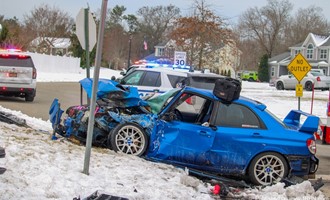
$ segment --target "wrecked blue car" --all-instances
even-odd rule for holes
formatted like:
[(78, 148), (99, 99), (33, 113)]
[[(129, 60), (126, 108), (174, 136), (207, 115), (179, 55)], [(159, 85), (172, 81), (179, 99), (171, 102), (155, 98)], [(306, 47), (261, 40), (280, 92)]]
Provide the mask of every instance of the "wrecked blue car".
[[(313, 134), (318, 130), (319, 118), (298, 110), (292, 110), (283, 121), (269, 112), (264, 104), (241, 96), (237, 99), (229, 102), (215, 96), (213, 91), (188, 87), (176, 88), (158, 96), (147, 99), (141, 99), (135, 87), (125, 87), (111, 80), (100, 80), (98, 85), (96, 110), (91, 114), (87, 105), (72, 106), (66, 110), (66, 116), (61, 120), (62, 113), (57, 98), (52, 104), (49, 112), (55, 133), (67, 137), (72, 137), (85, 143), (89, 116), (94, 113), (95, 119), (93, 138), (93, 145), (103, 146), (122, 153), (145, 157), (145, 158), (223, 176), (236, 177), (246, 180), (257, 185), (268, 185), (279, 181), (290, 175), (294, 175), (307, 178), (316, 173), (319, 160), (315, 157), (316, 145)], [(92, 79), (83, 79), (80, 83), (90, 97), (91, 94)]]

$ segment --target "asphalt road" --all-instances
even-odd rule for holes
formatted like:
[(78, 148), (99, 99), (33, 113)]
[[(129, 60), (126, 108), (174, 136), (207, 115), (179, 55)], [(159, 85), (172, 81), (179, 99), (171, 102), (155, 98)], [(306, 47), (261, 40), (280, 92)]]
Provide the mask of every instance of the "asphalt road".
[[(1, 106), (13, 110), (21, 111), (23, 113), (30, 116), (47, 121), (49, 118), (49, 109), (51, 104), (55, 98), (58, 98), (62, 109), (64, 110), (70, 106), (75, 105), (80, 105), (80, 84), (77, 82), (41, 82), (37, 84), (37, 93), (35, 98), (33, 102), (27, 102), (22, 98), (12, 97), (8, 97), (0, 96)], [(86, 93), (83, 93), (83, 102), (85, 103), (87, 102), (86, 97)]]
[[(54, 98), (58, 98), (61, 105), (61, 108), (65, 111), (69, 106), (76, 105), (80, 105), (80, 84), (75, 82), (41, 82), (37, 84), (37, 94), (33, 102), (25, 102), (24, 98), (5, 97), (1, 96), (0, 97), (1, 106), (9, 109), (14, 110), (20, 111), (26, 115), (47, 121), (49, 118), (49, 108)], [(320, 160), (320, 164), (319, 168), (317, 172), (317, 177), (324, 177), (326, 185), (321, 188), (328, 197), (330, 197), (330, 145), (324, 145), (319, 142), (317, 144), (317, 156)], [(83, 102), (86, 103), (86, 93), (83, 93)]]

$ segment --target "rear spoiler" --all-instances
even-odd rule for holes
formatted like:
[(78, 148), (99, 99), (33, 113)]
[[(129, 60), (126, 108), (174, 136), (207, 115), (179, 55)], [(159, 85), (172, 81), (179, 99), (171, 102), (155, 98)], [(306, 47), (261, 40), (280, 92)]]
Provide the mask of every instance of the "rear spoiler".
[[(309, 114), (300, 110), (291, 110), (288, 114), (283, 121), (285, 124), (291, 127), (293, 127), (299, 131), (305, 132), (313, 134), (318, 130), (319, 122), (320, 118), (314, 115), (310, 114)], [(305, 120), (301, 118), (303, 117), (300, 116), (302, 116), (306, 117)]]

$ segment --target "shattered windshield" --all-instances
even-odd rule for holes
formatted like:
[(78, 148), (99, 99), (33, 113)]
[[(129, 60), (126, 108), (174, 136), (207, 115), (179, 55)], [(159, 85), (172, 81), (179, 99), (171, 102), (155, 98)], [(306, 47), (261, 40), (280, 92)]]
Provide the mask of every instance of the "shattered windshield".
[(163, 107), (165, 107), (167, 102), (169, 102), (168, 100), (177, 94), (181, 89), (182, 88), (174, 88), (162, 94), (148, 100), (147, 102), (151, 109), (151, 112), (155, 114), (157, 114), (161, 111)]

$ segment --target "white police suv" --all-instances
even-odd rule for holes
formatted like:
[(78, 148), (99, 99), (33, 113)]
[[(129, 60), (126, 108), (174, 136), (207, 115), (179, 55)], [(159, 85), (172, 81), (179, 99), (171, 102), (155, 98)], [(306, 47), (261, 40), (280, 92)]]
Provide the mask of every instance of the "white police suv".
[(37, 72), (31, 57), (26, 53), (21, 52), (20, 50), (12, 49), (4, 49), (6, 50), (1, 49), (0, 52), (0, 95), (7, 96), (23, 97), (27, 101), (32, 102), (36, 94), (36, 80)]
[(212, 73), (205, 73), (198, 71), (193, 71), (193, 72), (188, 69), (180, 69), (164, 67), (157, 67), (153, 68), (143, 67), (138, 67), (128, 73), (120, 79), (120, 84), (125, 85), (129, 85), (137, 87), (141, 96), (149, 95), (155, 93), (160, 94), (165, 92), (173, 88), (180, 87), (185, 85), (197, 88), (208, 89), (213, 90), (215, 81), (220, 78), (223, 78), (224, 76)]

